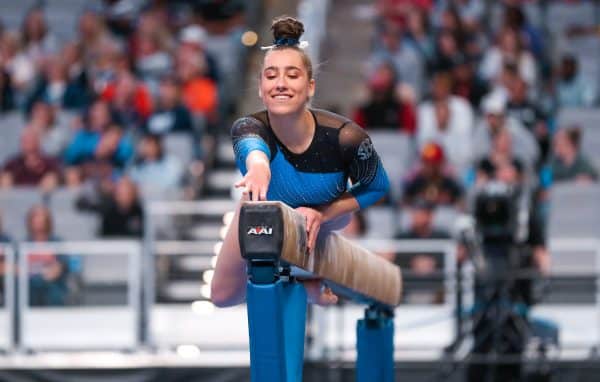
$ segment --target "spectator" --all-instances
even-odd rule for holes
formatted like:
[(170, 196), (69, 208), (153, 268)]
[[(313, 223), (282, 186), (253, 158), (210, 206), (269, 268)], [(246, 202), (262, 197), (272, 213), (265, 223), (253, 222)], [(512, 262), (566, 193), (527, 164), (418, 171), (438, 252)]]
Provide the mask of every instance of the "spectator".
[(435, 49), (434, 42), (432, 38), (431, 30), (427, 13), (423, 10), (419, 9), (413, 9), (408, 12), (407, 29), (404, 34), (404, 44), (420, 54), (421, 61), (425, 63), (427, 67), (430, 67), (435, 53)]
[(140, 16), (139, 21), (135, 34), (132, 38), (131, 48), (130, 51), (133, 57), (135, 69), (140, 78), (147, 86), (151, 94), (156, 95), (158, 91), (158, 83), (161, 77), (165, 75), (172, 70), (173, 66), (172, 59), (167, 50), (169, 42), (168, 33), (165, 29), (165, 26), (160, 24), (160, 21), (153, 12), (145, 12)]
[(383, 30), (381, 37), (382, 45), (379, 49), (376, 49), (369, 60), (371, 67), (376, 68), (380, 67), (383, 62), (391, 62), (395, 68), (395, 72), (399, 75), (399, 80), (412, 88), (418, 99), (420, 99), (423, 89), (424, 78), (423, 63), (418, 53), (409, 45), (403, 45), (401, 38), (401, 31), (393, 27), (389, 26)]
[(27, 112), (31, 109), (33, 104), (37, 101), (45, 102), (59, 109), (81, 109), (89, 103), (91, 96), (87, 82), (84, 78), (76, 77), (72, 80), (69, 78), (66, 63), (62, 57), (58, 56), (50, 56), (45, 60), (45, 65), (32, 93), (29, 97), (26, 107)]
[(207, 76), (207, 65), (205, 56), (197, 54), (194, 50), (187, 49), (182, 46), (177, 50), (176, 65), (177, 76), (182, 86), (182, 96), (183, 102), (190, 111), (195, 115), (201, 116), (210, 121), (214, 121), (217, 116), (218, 98), (217, 84)]
[(78, 108), (84, 108), (88, 107), (92, 100), (93, 90), (90, 80), (89, 70), (86, 66), (83, 60), (83, 52), (84, 50), (80, 42), (74, 41), (64, 44), (61, 54), (61, 58), (66, 68), (67, 78), (67, 82), (77, 89), (81, 89), (83, 99), (79, 101), (78, 106), (76, 106), (70, 102), (68, 104)]
[(23, 41), (23, 46), (25, 54), (29, 56), (37, 65), (41, 65), (44, 58), (49, 55), (57, 52), (59, 47), (57, 38), (50, 32), (46, 22), (43, 9), (40, 7), (34, 7), (25, 16), (21, 29), (21, 34)]
[(514, 168), (520, 173), (526, 173), (523, 162), (513, 154), (512, 138), (509, 130), (504, 128), (495, 132), (492, 139), (492, 146), (491, 150), (487, 156), (481, 159), (477, 165), (477, 171), (476, 184), (481, 185), (491, 180), (500, 178), (504, 171)]
[(504, 26), (511, 28), (519, 32), (525, 46), (534, 54), (538, 61), (541, 61), (545, 59), (545, 44), (542, 33), (539, 29), (529, 22), (525, 13), (522, 8), (522, 4), (504, 4), (504, 14), (503, 18)]
[(583, 155), (580, 148), (581, 140), (581, 129), (577, 127), (568, 127), (570, 128), (559, 129), (555, 135), (553, 145), (554, 151), (554, 155), (551, 161), (551, 168), (553, 180), (557, 182), (566, 181), (573, 181), (586, 183), (598, 180), (598, 172), (586, 156)]
[(137, 188), (133, 182), (128, 177), (123, 177), (114, 185), (114, 191), (102, 194), (99, 200), (97, 201), (84, 197), (78, 199), (77, 203), (77, 207), (81, 209), (94, 211), (100, 214), (101, 222), (100, 235), (104, 237), (141, 237), (143, 230), (143, 211), (139, 201)]
[(556, 80), (556, 95), (559, 107), (592, 107), (596, 99), (596, 89), (592, 81), (579, 73), (579, 68), (577, 59), (571, 55), (566, 55), (562, 57)]
[(456, 181), (451, 172), (445, 165), (444, 151), (441, 146), (435, 143), (427, 143), (421, 151), (421, 163), (414, 173), (409, 176), (404, 185), (403, 202), (404, 206), (409, 206), (418, 201), (422, 200), (435, 206), (449, 205), (461, 208), (463, 194), (463, 190), (460, 184)]
[(509, 90), (509, 98), (506, 107), (508, 116), (516, 119), (535, 137), (539, 145), (540, 157), (540, 161), (545, 161), (549, 152), (550, 146), (550, 142), (549, 131), (546, 122), (546, 116), (539, 107), (530, 100), (528, 96), (528, 85), (522, 78), (516, 77), (509, 83), (508, 92)]
[[(29, 303), (33, 306), (58, 306), (67, 304), (69, 292), (67, 278), (69, 271), (69, 257), (62, 255), (58, 255), (54, 253), (45, 251), (27, 252), (27, 257), (29, 277)], [(27, 230), (28, 234), (27, 241), (39, 243), (50, 242), (59, 240), (53, 233), (53, 226), (52, 217), (50, 211), (47, 207), (40, 205), (35, 205), (29, 211), (27, 217)]]
[(89, 49), (84, 51), (85, 66), (88, 71), (90, 84), (95, 94), (103, 94), (108, 86), (112, 84), (113, 86), (120, 70), (129, 71), (129, 61), (122, 47), (116, 42), (107, 38), (99, 40), (93, 50)]
[[(443, 290), (443, 278), (435, 274), (443, 269), (443, 253), (422, 252), (406, 253), (393, 253), (393, 262), (408, 271), (405, 277), (406, 287), (404, 300), (412, 303), (435, 303), (440, 301)], [(446, 232), (434, 228), (433, 221), (434, 205), (424, 200), (417, 200), (407, 213), (411, 216), (408, 228), (395, 234), (395, 239), (405, 240), (410, 239), (428, 240), (437, 239), (449, 239), (450, 235)]]
[(141, 188), (149, 188), (161, 190), (169, 190), (176, 189), (181, 183), (183, 176), (183, 164), (175, 157), (165, 153), (161, 137), (157, 135), (149, 135), (143, 137), (138, 146), (138, 159), (135, 165), (129, 170), (129, 174), (132, 180)]
[(39, 133), (42, 144), (42, 150), (48, 155), (57, 157), (62, 155), (72, 138), (72, 132), (66, 122), (59, 119), (55, 110), (50, 104), (44, 101), (39, 101), (33, 104), (29, 118), (29, 126)]
[(415, 110), (409, 97), (406, 97), (402, 100), (398, 99), (396, 88), (396, 77), (393, 66), (388, 63), (382, 63), (378, 68), (371, 76), (368, 83), (370, 96), (368, 101), (357, 109), (354, 113), (354, 119), (357, 124), (366, 128), (380, 128), (400, 130), (410, 134), (414, 133), (416, 126)]
[(152, 100), (150, 94), (145, 86), (140, 82), (136, 78), (130, 71), (121, 71), (115, 81), (109, 84), (104, 90), (101, 95), (102, 99), (110, 103), (115, 119), (126, 129), (131, 129), (135, 130), (142, 127), (143, 124), (150, 115), (152, 111)]
[(476, 73), (474, 61), (463, 56), (455, 62), (452, 69), (453, 85), (452, 94), (463, 98), (469, 101), (473, 109), (478, 109), (482, 99), (489, 90), (486, 83), (480, 80)]
[(417, 143), (419, 148), (423, 148), (428, 143), (432, 141), (439, 143), (443, 148), (448, 160), (460, 174), (469, 166), (472, 156), (473, 112), (468, 102), (462, 98), (451, 95), (452, 80), (450, 74), (445, 72), (437, 72), (432, 79), (432, 95), (431, 100), (424, 102), (419, 106), (418, 113)]
[(179, 41), (181, 45), (180, 50), (189, 51), (194, 55), (203, 56), (206, 63), (206, 76), (216, 83), (220, 83), (221, 79), (217, 62), (213, 55), (205, 49), (208, 38), (208, 34), (203, 27), (193, 24), (195, 25), (190, 25), (182, 29), (179, 35)]
[(485, 98), (482, 102), (482, 108), (484, 116), (475, 130), (473, 141), (474, 141), (474, 158), (482, 158), (487, 157), (492, 150), (492, 145), (493, 137), (501, 130), (505, 129), (510, 135), (512, 150), (513, 155), (520, 159), (527, 169), (534, 169), (540, 157), (539, 148), (535, 137), (516, 120), (513, 118), (506, 116), (506, 99), (499, 93), (492, 93)]
[(105, 178), (110, 176), (115, 168), (123, 168), (133, 156), (134, 152), (133, 143), (129, 135), (125, 134), (120, 126), (113, 122), (108, 104), (104, 101), (98, 99), (89, 109), (84, 128), (78, 131), (65, 152), (64, 160), (67, 165), (72, 166), (66, 175), (68, 186), (76, 185), (88, 178)]
[(533, 89), (537, 84), (537, 69), (535, 59), (524, 47), (519, 32), (512, 28), (506, 27), (499, 32), (497, 43), (486, 52), (480, 65), (480, 74), (483, 79), (492, 83), (496, 83), (500, 82), (500, 76), (505, 65), (509, 64), (515, 66), (520, 77), (523, 78)]
[(367, 229), (367, 224), (366, 219), (363, 212), (359, 210), (354, 212), (351, 216), (350, 221), (341, 231), (344, 236), (348, 238), (355, 239), (361, 238), (365, 236)]
[(105, 46), (107, 42), (114, 42), (110, 36), (103, 19), (99, 13), (94, 11), (90, 8), (87, 8), (78, 19), (77, 30), (77, 35), (79, 39), (79, 42), (83, 50), (84, 63), (91, 66), (97, 60), (104, 58), (105, 56), (101, 54), (103, 49), (102, 46)]
[(179, 85), (176, 79), (170, 76), (166, 76), (161, 79), (159, 89), (157, 107), (155, 111), (146, 122), (144, 130), (152, 134), (166, 134), (176, 132), (198, 133), (195, 128), (193, 118), (189, 110), (182, 104)]
[(21, 152), (6, 163), (3, 168), (0, 177), (0, 183), (3, 188), (7, 188), (15, 186), (28, 186), (39, 187), (44, 190), (48, 191), (56, 187), (59, 182), (60, 167), (56, 160), (43, 154), (40, 148), (39, 134), (34, 129), (28, 128), (23, 131), (21, 138)]
[(432, 20), (437, 27), (447, 26), (447, 20), (445, 23), (444, 18), (448, 18), (449, 11), (453, 10), (456, 19), (460, 20), (460, 23), (469, 31), (477, 31), (483, 19), (485, 8), (484, 0), (462, 0), (458, 1), (450, 0), (440, 0), (436, 2), (434, 11), (432, 14)]
[[(6, 112), (14, 109), (15, 105), (14, 102), (14, 92), (12, 82), (9, 74), (4, 67), (0, 66), (0, 113)], [(0, 61), (2, 54), (0, 45), (0, 47)]]
[(434, 1), (430, 0), (378, 0), (376, 4), (379, 15), (382, 17), (385, 24), (393, 25), (394, 27), (403, 29), (406, 26), (410, 11), (414, 9), (417, 9), (427, 14), (432, 10)]
[(452, 70), (456, 64), (464, 60), (464, 56), (461, 51), (459, 41), (457, 41), (456, 35), (449, 30), (443, 30), (437, 35), (435, 49), (435, 54), (429, 70), (431, 73), (438, 72), (448, 72)]
[(25, 96), (33, 84), (36, 74), (36, 68), (33, 60), (22, 51), (20, 40), (17, 34), (10, 32), (3, 32), (2, 37), (1, 52), (3, 69), (8, 75), (11, 81), (15, 105), (17, 106), (21, 105)]
[(121, 39), (126, 39), (131, 33), (136, 24), (140, 9), (144, 3), (132, 1), (111, 0), (101, 2), (99, 9), (100, 14), (110, 32), (114, 35)]
[[(11, 237), (7, 234), (5, 233), (3, 224), (1, 210), (0, 213), (0, 243), (9, 243), (12, 241)], [(0, 271), (0, 275), (4, 274), (2, 273), (4, 272)]]

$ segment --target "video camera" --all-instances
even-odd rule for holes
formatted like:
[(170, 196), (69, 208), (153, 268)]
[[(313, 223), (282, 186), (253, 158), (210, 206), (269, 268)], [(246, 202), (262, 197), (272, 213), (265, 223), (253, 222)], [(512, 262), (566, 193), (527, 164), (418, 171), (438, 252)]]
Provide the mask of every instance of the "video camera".
[(528, 233), (529, 209), (529, 197), (522, 187), (516, 186), (501, 182), (494, 181), (489, 182), (478, 188), (475, 196), (474, 207), (474, 215), (476, 228), (481, 238), (483, 244), (503, 243), (513, 245), (522, 244), (527, 239)]

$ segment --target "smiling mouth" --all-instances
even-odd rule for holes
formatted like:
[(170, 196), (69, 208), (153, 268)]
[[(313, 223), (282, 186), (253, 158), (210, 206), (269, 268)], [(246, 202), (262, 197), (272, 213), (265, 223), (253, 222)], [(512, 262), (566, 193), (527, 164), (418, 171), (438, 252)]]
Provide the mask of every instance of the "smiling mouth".
[(275, 94), (277, 95), (273, 95), (272, 98), (278, 100), (287, 100), (292, 98), (292, 95), (284, 94)]

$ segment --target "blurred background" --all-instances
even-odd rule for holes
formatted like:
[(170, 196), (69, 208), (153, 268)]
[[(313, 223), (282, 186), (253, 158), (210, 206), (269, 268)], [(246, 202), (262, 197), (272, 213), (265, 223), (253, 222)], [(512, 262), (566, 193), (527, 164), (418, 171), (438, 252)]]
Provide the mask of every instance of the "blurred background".
[[(600, 132), (600, 3), (594, 0), (247, 0), (25, 0), (1, 2), (0, 32), (0, 381), (249, 381), (248, 335), (245, 306), (217, 310), (210, 302), (210, 282), (219, 246), (238, 196), (231, 187), (238, 178), (228, 131), (234, 119), (262, 108), (256, 91), (263, 46), (272, 44), (269, 29), (272, 18), (287, 13), (303, 20), (311, 56), (317, 68), (317, 94), (311, 105), (347, 115), (369, 131), (390, 178), (392, 190), (382, 202), (356, 215), (344, 233), (404, 268), (405, 299), (396, 312), (395, 360), (398, 380), (484, 380), (486, 373), (504, 381), (496, 365), (512, 361), (521, 380), (597, 380), (600, 337), (600, 187), (598, 183)], [(335, 307), (310, 309), (307, 331), (305, 380), (353, 381), (356, 321), (364, 308), (344, 300)]]

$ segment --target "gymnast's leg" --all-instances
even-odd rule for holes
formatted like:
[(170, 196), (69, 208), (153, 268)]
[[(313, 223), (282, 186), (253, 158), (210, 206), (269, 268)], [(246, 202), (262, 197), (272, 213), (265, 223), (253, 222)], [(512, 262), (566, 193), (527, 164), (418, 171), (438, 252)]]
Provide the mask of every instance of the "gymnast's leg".
[[(241, 201), (237, 207), (233, 218), (226, 235), (220, 252), (218, 256), (211, 285), (211, 297), (212, 301), (216, 306), (223, 307), (231, 306), (239, 304), (245, 301), (246, 294), (247, 272), (246, 262), (241, 256), (238, 234), (239, 214), (241, 206)], [(321, 305), (328, 305), (337, 303), (337, 296), (328, 288), (322, 288), (322, 284), (320, 280), (303, 280), (309, 298), (309, 302)], [(319, 234), (318, 241), (324, 240), (331, 231), (340, 229), (349, 223), (349, 214), (330, 222), (323, 224)]]
[(234, 216), (230, 224), (217, 259), (215, 270), (211, 284), (211, 297), (212, 301), (216, 306), (223, 307), (231, 306), (239, 304), (245, 301), (246, 295), (247, 271), (246, 261), (241, 256), (238, 234), (239, 214), (241, 206), (241, 201), (237, 206)]

